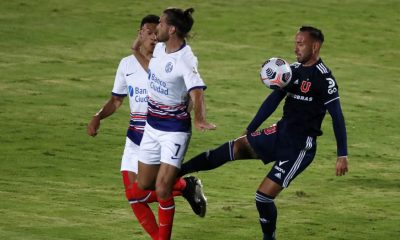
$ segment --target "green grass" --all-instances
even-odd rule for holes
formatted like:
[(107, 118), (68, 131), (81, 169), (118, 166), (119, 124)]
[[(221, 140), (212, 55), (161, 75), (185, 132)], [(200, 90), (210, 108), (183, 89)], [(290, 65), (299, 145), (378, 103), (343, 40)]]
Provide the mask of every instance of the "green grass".
[[(321, 54), (326, 64), (332, 69), (340, 87), (341, 101), (347, 124), (350, 159), (350, 173), (340, 178), (334, 176), (336, 148), (329, 115), (323, 125), (324, 135), (319, 139), (318, 152), (313, 164), (284, 191), (276, 201), (279, 213), (277, 234), (279, 239), (397, 239), (400, 235), (400, 174), (398, 145), (400, 141), (399, 115), (400, 69), (397, 62), (400, 56), (399, 1), (348, 0), (318, 1), (201, 1), (130, 1), (126, 0), (104, 1), (16, 0), (0, 1), (0, 239), (13, 240), (148, 239), (139, 226), (125, 201), (119, 169), (128, 119), (128, 107), (126, 103), (115, 115), (103, 122), (100, 134), (95, 139), (86, 136), (86, 126), (92, 115), (109, 97), (119, 59), (130, 53), (129, 47), (142, 16), (149, 13), (159, 14), (166, 6), (195, 7), (195, 24), (190, 44), (199, 59), (199, 69), (209, 88), (206, 92), (209, 119), (218, 125), (218, 131), (204, 133), (194, 132), (187, 158), (240, 135), (269, 91), (260, 85), (258, 78), (259, 67), (266, 57), (280, 56), (294, 62), (293, 46), (294, 34), (301, 24), (315, 25), (324, 31), (326, 38)], [(256, 161), (234, 162), (216, 170), (197, 174), (203, 180), (209, 201), (207, 217), (203, 219), (195, 217), (186, 203), (178, 197), (173, 234), (173, 239), (262, 239), (254, 201), (254, 192), (270, 167)], [(271, 124), (280, 118), (280, 108), (264, 125)]]

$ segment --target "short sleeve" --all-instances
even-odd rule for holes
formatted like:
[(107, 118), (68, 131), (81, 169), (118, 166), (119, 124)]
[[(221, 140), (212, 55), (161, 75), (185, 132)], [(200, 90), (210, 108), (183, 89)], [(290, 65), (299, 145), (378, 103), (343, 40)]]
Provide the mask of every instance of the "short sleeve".
[(205, 89), (206, 89), (206, 86), (199, 73), (197, 67), (198, 69), (198, 62), (196, 57), (191, 53), (192, 54), (185, 54), (183, 57), (182, 65), (183, 73), (183, 77), (186, 87), (189, 93), (192, 89), (200, 88)]
[(126, 64), (124, 60), (125, 59), (122, 59), (119, 64), (116, 74), (112, 91), (112, 95), (117, 96), (126, 96), (127, 94), (127, 86), (125, 77), (124, 73), (125, 65)]

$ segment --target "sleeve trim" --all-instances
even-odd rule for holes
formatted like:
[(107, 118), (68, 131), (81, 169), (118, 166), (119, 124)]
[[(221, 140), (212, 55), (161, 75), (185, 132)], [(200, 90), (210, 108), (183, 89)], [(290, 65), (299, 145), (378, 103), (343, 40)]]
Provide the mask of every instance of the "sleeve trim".
[(338, 97), (335, 98), (330, 100), (324, 103), (324, 105), (326, 105), (333, 101), (337, 100), (338, 99), (340, 98)]
[(126, 94), (120, 94), (112, 92), (112, 94), (111, 92), (112, 96), (125, 97), (128, 95)]
[(189, 92), (195, 89), (201, 89), (206, 90), (207, 86), (196, 86), (191, 88), (187, 91)]

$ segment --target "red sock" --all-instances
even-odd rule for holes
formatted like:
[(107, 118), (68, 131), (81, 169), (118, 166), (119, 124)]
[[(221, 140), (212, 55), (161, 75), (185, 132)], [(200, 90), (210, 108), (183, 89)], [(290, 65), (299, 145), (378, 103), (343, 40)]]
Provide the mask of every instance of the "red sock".
[[(186, 181), (182, 178), (178, 178), (175, 183), (173, 187), (173, 191), (182, 192), (186, 187)], [(174, 196), (176, 196), (175, 194)]]
[[(136, 182), (134, 183), (130, 182), (127, 171), (123, 171), (123, 180), (125, 187), (126, 196), (136, 217), (143, 228), (151, 237), (154, 240), (158, 240), (158, 233), (159, 229), (154, 215), (150, 207), (148, 206), (147, 201), (153, 193), (155, 195), (154, 191), (147, 191), (139, 189)], [(146, 201), (143, 199), (147, 199)]]
[(154, 240), (158, 240), (159, 238), (158, 234), (159, 232), (159, 228), (154, 215), (151, 209), (147, 203), (144, 203), (139, 202), (131, 204), (131, 207), (136, 217), (143, 228), (151, 237)]
[[(183, 178), (179, 178), (175, 183), (174, 187), (173, 185), (173, 190), (172, 194), (175, 198), (175, 196), (180, 196), (182, 195), (182, 191), (186, 188), (186, 182)], [(146, 191), (147, 193), (147, 198), (145, 201), (145, 202), (150, 203), (157, 202), (157, 196), (155, 191)]]
[(180, 191), (173, 191), (172, 194), (174, 197), (177, 196), (181, 196), (182, 194), (182, 192)]
[(158, 212), (159, 224), (159, 240), (170, 240), (172, 231), (173, 222), (175, 210), (175, 206), (173, 197), (172, 196), (165, 200), (159, 199), (158, 198), (159, 206)]
[(157, 202), (157, 196), (155, 191), (148, 191), (148, 198), (146, 199), (146, 203), (150, 203)]

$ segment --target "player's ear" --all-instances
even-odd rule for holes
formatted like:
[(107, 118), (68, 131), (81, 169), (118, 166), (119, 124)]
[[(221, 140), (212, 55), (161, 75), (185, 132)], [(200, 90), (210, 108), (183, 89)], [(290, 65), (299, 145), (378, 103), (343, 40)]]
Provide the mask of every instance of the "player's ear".
[(313, 54), (317, 53), (320, 49), (321, 45), (321, 43), (317, 41), (316, 41), (312, 44), (312, 48)]
[(169, 34), (172, 35), (172, 34), (176, 33), (176, 27), (172, 25), (169, 27)]
[(141, 28), (138, 30), (139, 36), (142, 36), (143, 32), (143, 28)]

